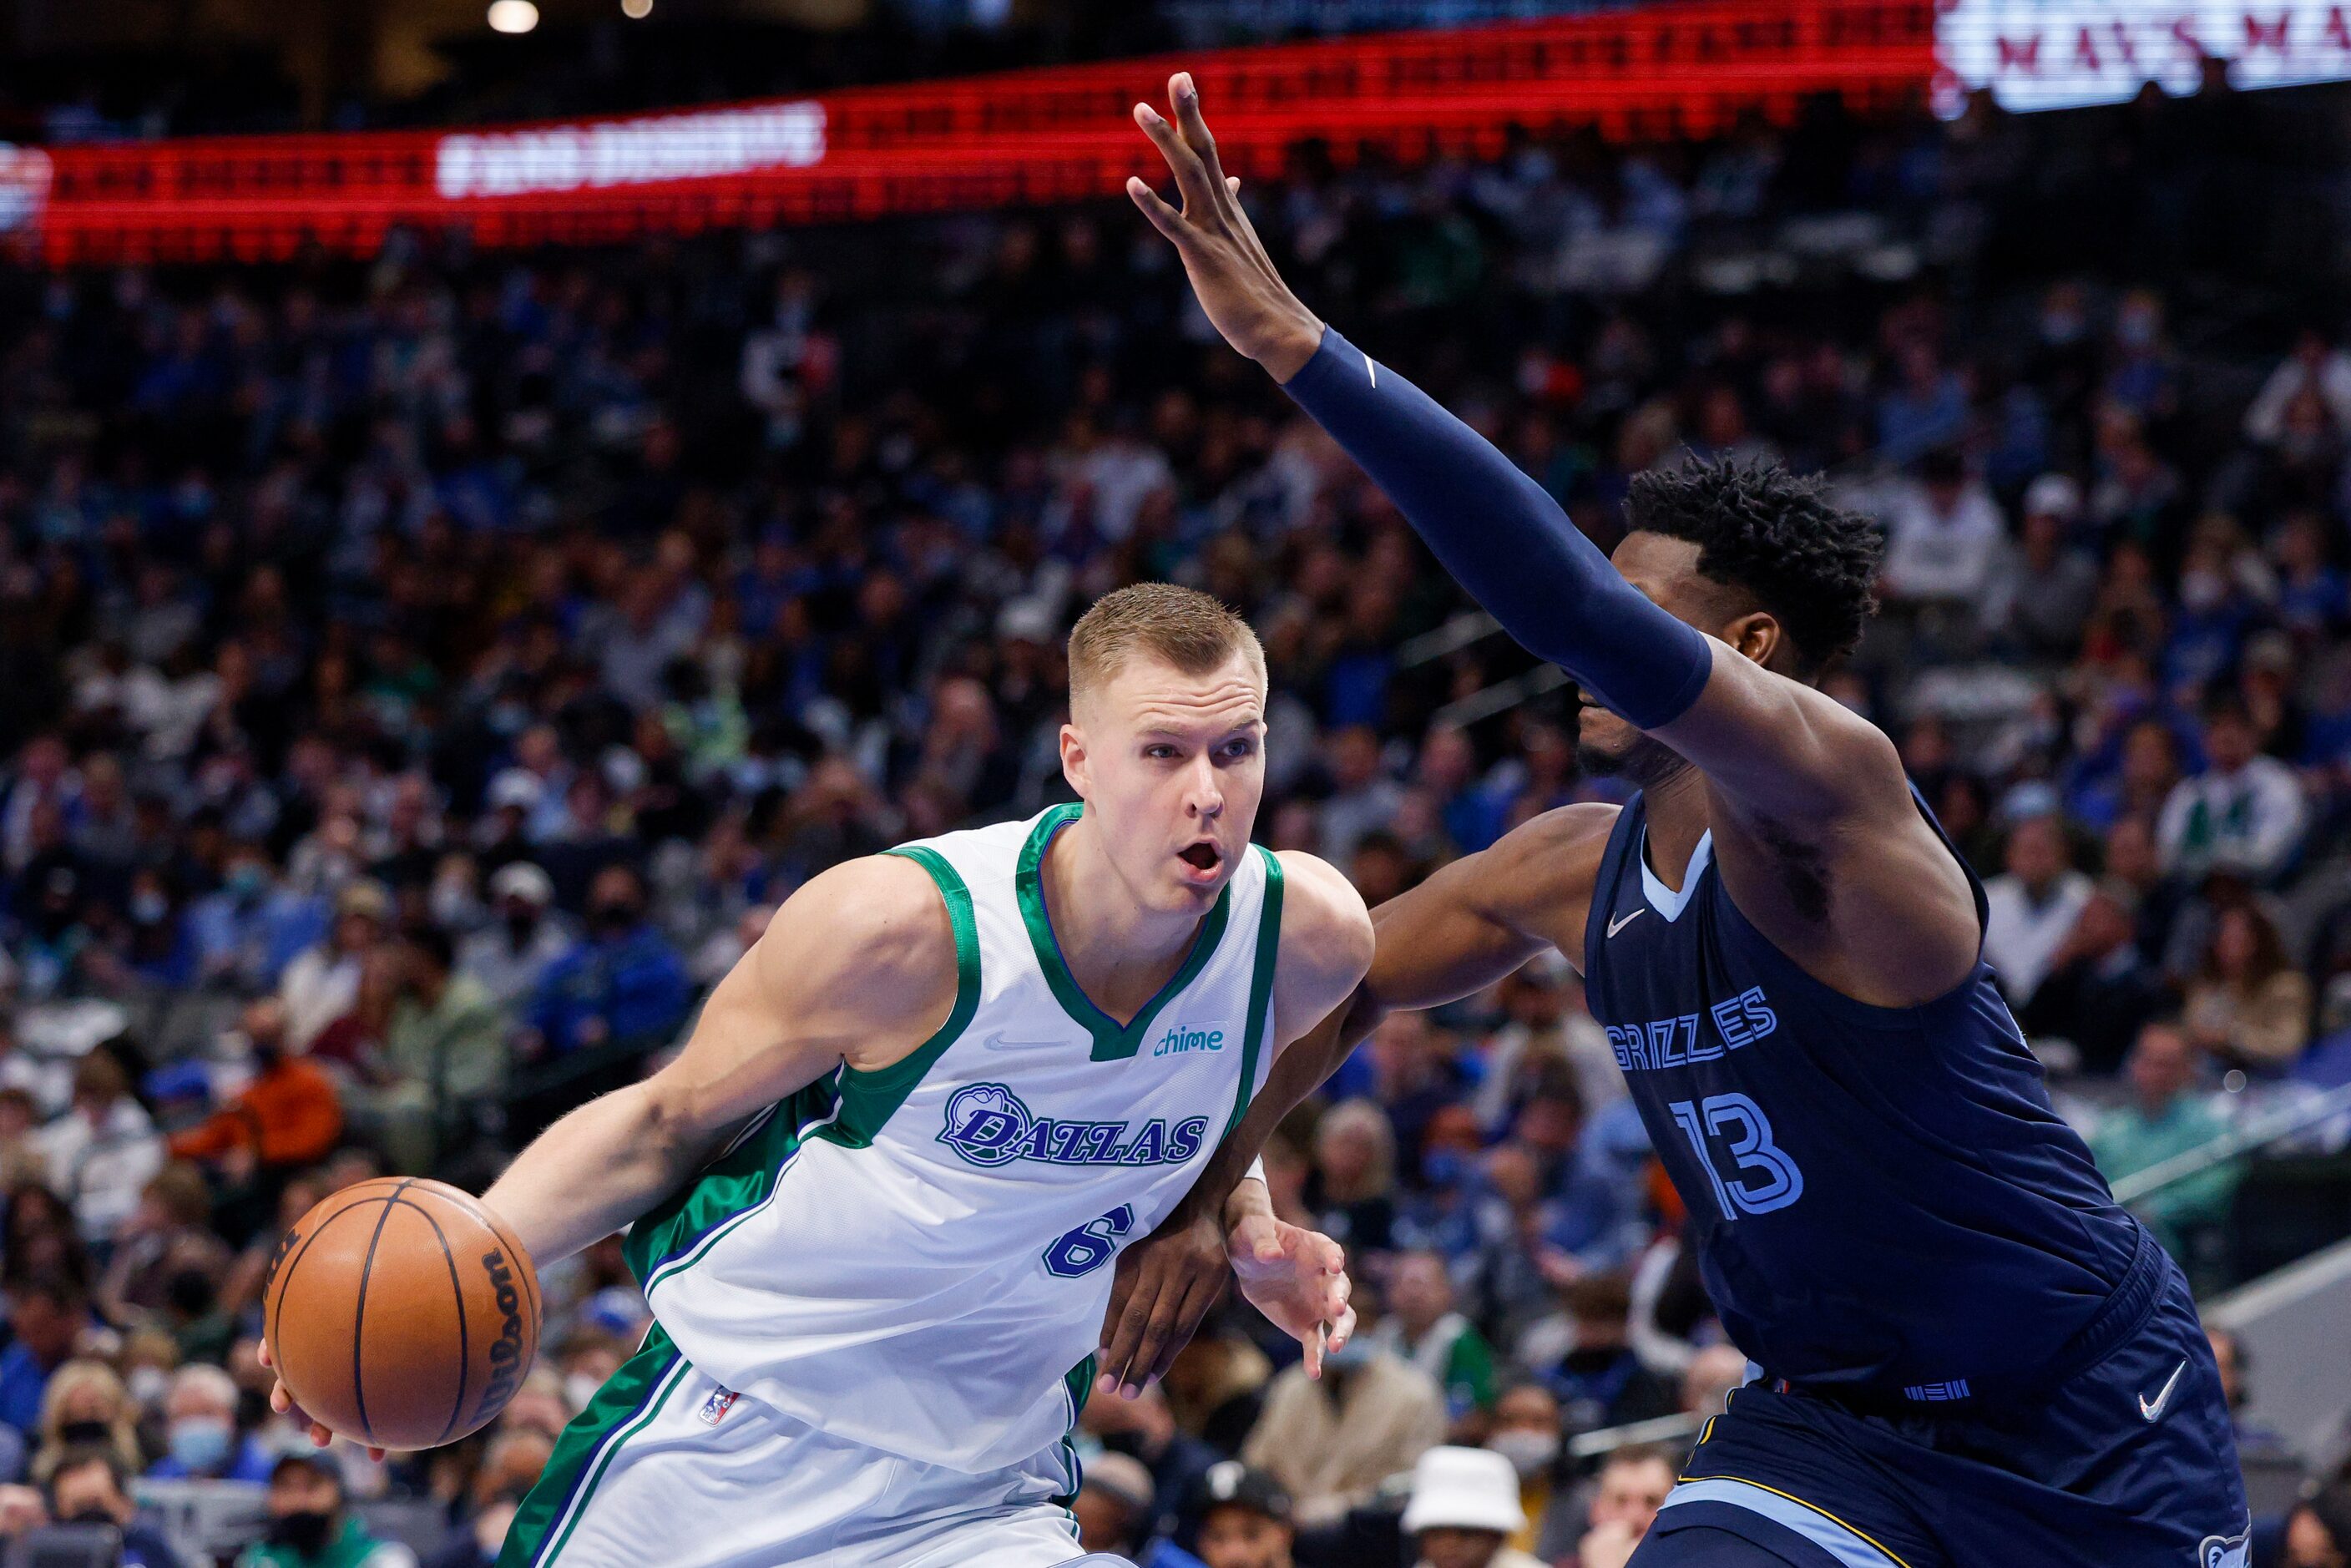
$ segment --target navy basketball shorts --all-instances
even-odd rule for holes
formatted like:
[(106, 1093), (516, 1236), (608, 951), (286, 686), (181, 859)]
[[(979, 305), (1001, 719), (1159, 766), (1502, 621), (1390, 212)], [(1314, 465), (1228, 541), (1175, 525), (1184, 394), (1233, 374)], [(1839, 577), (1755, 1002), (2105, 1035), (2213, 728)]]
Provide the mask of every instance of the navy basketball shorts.
[(1735, 1391), (1725, 1412), (1709, 1422), (1632, 1564), (1638, 1568), (2245, 1568), (2250, 1521), (2228, 1412), (2208, 1343), (2183, 1280), (2166, 1258), (2168, 1277), (2142, 1322), (2099, 1359), (2040, 1396), (1980, 1411), (1957, 1403), (1926, 1413), (1863, 1411), (1819, 1394), (1758, 1382)]

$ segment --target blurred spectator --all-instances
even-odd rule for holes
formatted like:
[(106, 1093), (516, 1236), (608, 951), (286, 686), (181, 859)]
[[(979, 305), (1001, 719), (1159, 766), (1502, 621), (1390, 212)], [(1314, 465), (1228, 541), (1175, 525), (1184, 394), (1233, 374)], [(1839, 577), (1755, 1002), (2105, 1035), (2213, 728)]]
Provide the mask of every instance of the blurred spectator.
[(1148, 1471), (1136, 1460), (1122, 1454), (1104, 1453), (1083, 1466), (1080, 1488), (1070, 1506), (1077, 1520), (1080, 1544), (1088, 1552), (1130, 1557), (1136, 1552), (1153, 1517), (1154, 1490)]
[(561, 916), (551, 909), (555, 890), (545, 872), (531, 862), (517, 861), (500, 867), (488, 880), (493, 918), (463, 940), (456, 963), (461, 973), (482, 985), (496, 1004), (517, 1009), (531, 999), (547, 970), (573, 947), (577, 936)]
[(2225, 1062), (2275, 1071), (2289, 1066), (2307, 1044), (2314, 999), (2308, 977), (2290, 966), (2277, 927), (2257, 904), (2246, 901), (2222, 910), (2186, 1000), (2182, 1021), (2194, 1043)]
[(2082, 1071), (2104, 1076), (2115, 1073), (2143, 1025), (2169, 1009), (2172, 1000), (2159, 973), (2141, 956), (2129, 908), (2136, 893), (2117, 879), (2110, 879), (2089, 894), (2064, 938), (2050, 956), (2050, 969), (2018, 1017), (2029, 1038), (2052, 1037), (2073, 1042)]
[(1391, 1266), (1386, 1288), (1390, 1316), (1378, 1326), (1381, 1346), (1426, 1373), (1444, 1393), (1449, 1416), (1458, 1428), (1467, 1419), (1492, 1408), (1497, 1394), (1492, 1351), (1475, 1326), (1455, 1308), (1453, 1287), (1444, 1257), (1435, 1251), (1421, 1249), (1399, 1253)]
[(1308, 1182), (1306, 1200), (1316, 1215), (1316, 1227), (1356, 1254), (1387, 1249), (1395, 1221), (1395, 1143), (1388, 1115), (1376, 1102), (1353, 1099), (1331, 1109), (1316, 1125), (1314, 1170)]
[(1985, 883), (1987, 912), (1983, 938), (1983, 956), (1996, 972), (2011, 1009), (2027, 1009), (2092, 894), (2091, 879), (2072, 867), (2062, 822), (2053, 813), (2025, 816), (2011, 826), (2004, 854), (2005, 871)]
[(323, 1454), (290, 1453), (277, 1461), (268, 1481), (267, 1504), (269, 1522), (265, 1538), (238, 1557), (239, 1568), (418, 1568), (415, 1554), (403, 1545), (375, 1539), (361, 1518), (348, 1507), (343, 1476), (332, 1458)]
[(146, 1110), (131, 1094), (130, 1074), (109, 1051), (101, 1047), (84, 1058), (75, 1071), (72, 1104), (68, 1113), (40, 1129), (34, 1136), (53, 1186), (71, 1203), (79, 1234), (93, 1245), (103, 1243), (136, 1207), (141, 1192), (164, 1164), (164, 1145)]
[(2207, 715), (2203, 744), (2210, 764), (2204, 772), (2179, 781), (2165, 803), (2158, 828), (2165, 870), (2173, 875), (2194, 876), (2215, 867), (2241, 872), (2258, 880), (2266, 880), (2282, 870), (2300, 841), (2305, 820), (2305, 807), (2298, 780), (2287, 764), (2258, 753), (2256, 733), (2243, 706), (2231, 700), (2216, 703)]
[(2289, 1453), (2289, 1446), (2276, 1430), (2248, 1416), (2252, 1402), (2250, 1385), (2251, 1359), (2238, 1336), (2228, 1329), (2208, 1322), (2206, 1329), (2240, 1455), (2272, 1460)]
[(1177, 1427), (1162, 1384), (1152, 1383), (1135, 1398), (1108, 1397), (1088, 1399), (1080, 1419), (1081, 1429), (1099, 1438), (1106, 1451), (1131, 1457), (1145, 1466), (1153, 1484), (1153, 1500), (1145, 1535), (1153, 1539), (1176, 1535), (1205, 1474), (1223, 1458), (1217, 1449)]
[[(2207, 1099), (2193, 1092), (2197, 1069), (2196, 1050), (2177, 1024), (2158, 1021), (2144, 1027), (2125, 1064), (2133, 1099), (2102, 1116), (2089, 1138), (2090, 1148), (2109, 1183), (2118, 1183), (2140, 1171), (2212, 1142), (2227, 1126)], [(2183, 1178), (2135, 1205), (2134, 1209), (2176, 1257), (2189, 1257), (2189, 1232), (2221, 1222), (2241, 1173), (2224, 1164)]]
[(1572, 1434), (1673, 1414), (1677, 1406), (1674, 1387), (1644, 1365), (1629, 1343), (1630, 1291), (1627, 1278), (1618, 1273), (1587, 1273), (1573, 1280), (1561, 1291), (1564, 1315), (1530, 1330), (1520, 1349), (1529, 1372), (1549, 1385), (1560, 1399), (1564, 1429)]
[(1677, 1464), (1664, 1448), (1637, 1445), (1613, 1450), (1603, 1466), (1590, 1504), (1586, 1528), (1575, 1549), (1573, 1568), (1623, 1568), (1647, 1532), (1677, 1479)]
[(650, 1046), (667, 1040), (691, 1003), (691, 993), (684, 961), (647, 917), (643, 886), (635, 872), (615, 865), (597, 873), (588, 896), (588, 934), (543, 973), (524, 1018), (546, 1050), (560, 1054), (605, 1044)]
[(127, 1469), (135, 1469), (141, 1458), (135, 1427), (135, 1409), (120, 1379), (107, 1361), (78, 1358), (57, 1367), (44, 1392), (38, 1441), (27, 1475), (37, 1485), (46, 1485), (67, 1453), (76, 1447), (96, 1446), (108, 1452)]
[(1507, 1021), (1486, 1042), (1483, 1075), (1470, 1102), (1489, 1136), (1507, 1129), (1550, 1065), (1562, 1064), (1573, 1071), (1583, 1104), (1599, 1108), (1625, 1095), (1624, 1080), (1605, 1035), (1583, 1005), (1581, 985), (1565, 957), (1551, 950), (1536, 956), (1501, 983), (1500, 1004)]
[(118, 1568), (181, 1568), (181, 1559), (157, 1531), (138, 1521), (138, 1509), (130, 1492), (129, 1471), (110, 1446), (78, 1445), (63, 1451), (52, 1469), (46, 1489), (49, 1515), (60, 1524), (109, 1524), (121, 1533), (121, 1547)]
[(157, 1479), (224, 1479), (262, 1484), (269, 1479), (274, 1458), (256, 1433), (239, 1431), (238, 1390), (232, 1377), (219, 1366), (200, 1363), (181, 1367), (172, 1376), (163, 1405), (165, 1452), (146, 1469), (148, 1478)]
[(455, 1134), (471, 1125), (473, 1110), (500, 1098), (505, 1086), (509, 1019), (480, 981), (455, 970), (454, 945), (444, 931), (424, 925), (371, 954), (360, 1005), (365, 1026), (381, 1044), (369, 1061), (369, 1081), (349, 1094), (351, 1121), (382, 1145), (396, 1170), (420, 1174), (429, 1171)]
[(1573, 1471), (1563, 1452), (1560, 1407), (1556, 1396), (1540, 1383), (1520, 1383), (1502, 1393), (1495, 1405), (1490, 1428), (1483, 1446), (1508, 1459), (1519, 1479), (1520, 1504), (1526, 1522), (1512, 1534), (1509, 1544), (1553, 1562), (1571, 1547), (1578, 1526), (1571, 1520)]
[(1927, 455), (1920, 465), (1918, 483), (1900, 487), (1887, 515), (1888, 541), (1883, 570), (1886, 594), (1894, 601), (1974, 606), (1984, 598), (2007, 537), (1999, 508), (1980, 481), (1970, 478), (1958, 451), (1941, 447)]
[(1196, 1543), (1199, 1558), (1209, 1568), (1293, 1568), (1294, 1531), (1290, 1500), (1271, 1474), (1225, 1459), (1205, 1474), (1197, 1504)]
[(255, 1074), (229, 1105), (170, 1141), (172, 1156), (204, 1162), (236, 1182), (250, 1179), (257, 1170), (266, 1176), (279, 1175), (322, 1159), (333, 1147), (343, 1125), (340, 1097), (334, 1080), (313, 1060), (289, 1052), (287, 1011), (277, 998), (263, 998), (248, 1004), (243, 1013), (243, 1032)]
[(287, 1044), (293, 1052), (307, 1051), (322, 1032), (349, 1014), (357, 1000), (365, 959), (381, 939), (390, 913), (390, 898), (381, 884), (360, 880), (343, 887), (335, 898), (333, 924), (327, 936), (299, 953), (286, 967), (277, 990), (285, 1007)]
[(85, 1294), (78, 1283), (55, 1272), (11, 1278), (5, 1287), (11, 1340), (0, 1354), (0, 1421), (28, 1439), (40, 1432), (47, 1388), (52, 1376), (71, 1359), (89, 1325)]
[(540, 1476), (553, 1448), (550, 1439), (532, 1430), (499, 1430), (489, 1441), (470, 1486), (471, 1519), (462, 1521), (442, 1550), (426, 1561), (425, 1568), (493, 1568), (519, 1502)]
[(1301, 1363), (1277, 1375), (1268, 1389), (1262, 1414), (1240, 1448), (1242, 1460), (1272, 1475), (1291, 1498), (1301, 1524), (1327, 1523), (1367, 1499), (1387, 1476), (1410, 1467), (1425, 1450), (1443, 1441), (1447, 1425), (1443, 1395), (1432, 1378), (1379, 1344), (1376, 1296), (1359, 1285), (1355, 1299), (1361, 1322), (1356, 1336), (1324, 1358), (1322, 1377), (1311, 1380)]
[(1508, 1544), (1508, 1538), (1526, 1523), (1518, 1499), (1518, 1480), (1509, 1463), (1499, 1455), (1479, 1449), (1440, 1447), (1423, 1452), (1415, 1467), (1411, 1492), (1401, 1526), (1414, 1540), (1418, 1555), (1416, 1568), (1543, 1568), (1540, 1560)]
[(2296, 1503), (2288, 1514), (2283, 1532), (2282, 1568), (2345, 1568), (2351, 1563), (2351, 1484), (2339, 1481)]
[(213, 1197), (200, 1170), (183, 1161), (165, 1166), (143, 1188), (135, 1209), (115, 1231), (112, 1249), (97, 1293), (98, 1305), (109, 1320), (128, 1328), (162, 1312), (168, 1306), (174, 1277), (191, 1270), (217, 1280), (225, 1273), (230, 1254), (211, 1226)]
[(1748, 1381), (1750, 1367), (1743, 1353), (1729, 1343), (1713, 1343), (1698, 1352), (1683, 1370), (1678, 1404), (1682, 1413), (1708, 1417), (1724, 1412), (1729, 1394)]

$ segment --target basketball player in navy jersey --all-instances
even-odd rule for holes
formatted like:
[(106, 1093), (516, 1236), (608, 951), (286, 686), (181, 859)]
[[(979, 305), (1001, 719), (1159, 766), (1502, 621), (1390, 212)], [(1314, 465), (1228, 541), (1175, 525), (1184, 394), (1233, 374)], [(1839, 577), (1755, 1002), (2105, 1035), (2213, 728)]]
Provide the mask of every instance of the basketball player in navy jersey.
[[(2111, 1196), (2082, 1143), (2062, 1120), (1981, 957), (1983, 891), (1907, 783), (1891, 741), (1813, 685), (1863, 629), (1878, 549), (1871, 528), (1785, 471), (1701, 465), (1636, 478), (1612, 565), (1538, 486), (1466, 426), (1317, 320), (1281, 282), (1220, 169), (1188, 76), (1170, 81), (1171, 120), (1143, 105), (1135, 115), (1176, 176), (1180, 211), (1135, 179), (1129, 194), (1178, 250), (1205, 312), (1234, 347), (1266, 368), (1395, 501), (1443, 562), (1524, 645), (1570, 672), (1583, 691), (1583, 750), (1640, 787), (1626, 806), (1574, 805), (1541, 817), (1376, 911), (1377, 958), (1363, 988), (1313, 1051), (1293, 1050), (1199, 1186), (1227, 1191), (1280, 1116), (1388, 1009), (1429, 1007), (1479, 990), (1548, 945), (1577, 959), (1656, 1150), (1686, 1203), (1708, 1292), (1756, 1374), (1705, 1430), (1635, 1561), (1637, 1568), (1983, 1568), (2077, 1563), (2110, 1568), (2242, 1568), (2249, 1521), (2219, 1377), (2179, 1270)], [(1148, 1324), (1142, 1354), (1123, 1326), (1111, 1364), (1152, 1366), (1183, 1325), (1144, 1306), (1148, 1280), (1124, 1303)]]

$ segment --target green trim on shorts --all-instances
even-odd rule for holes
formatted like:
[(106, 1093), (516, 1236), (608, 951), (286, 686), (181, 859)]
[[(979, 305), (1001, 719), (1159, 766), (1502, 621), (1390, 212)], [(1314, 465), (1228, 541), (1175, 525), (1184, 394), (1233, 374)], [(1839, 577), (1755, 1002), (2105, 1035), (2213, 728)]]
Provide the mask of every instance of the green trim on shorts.
[(549, 1568), (566, 1543), (621, 1447), (654, 1419), (688, 1365), (657, 1322), (637, 1353), (614, 1372), (560, 1436), (540, 1476), (518, 1507), (496, 1560), (496, 1568)]
[(736, 1226), (775, 1197), (782, 1173), (807, 1141), (820, 1140), (855, 1149), (867, 1146), (939, 1057), (968, 1026), (978, 1007), (981, 974), (978, 942), (969, 891), (946, 860), (925, 847), (885, 851), (920, 864), (936, 883), (949, 914), (956, 951), (957, 991), (949, 1018), (920, 1048), (889, 1067), (865, 1072), (844, 1065), (827, 1079), (804, 1087), (773, 1108), (696, 1177), (632, 1226), (622, 1249), (628, 1264), (647, 1292), (698, 1261)]
[(1265, 863), (1266, 880), (1261, 902), (1245, 1035), (1236, 1101), (1222, 1136), (1229, 1138), (1241, 1121), (1256, 1088), (1258, 1069), (1271, 1009), (1271, 998), (1280, 946), (1284, 892), (1284, 873), (1277, 855), (1260, 844), (1252, 847)]

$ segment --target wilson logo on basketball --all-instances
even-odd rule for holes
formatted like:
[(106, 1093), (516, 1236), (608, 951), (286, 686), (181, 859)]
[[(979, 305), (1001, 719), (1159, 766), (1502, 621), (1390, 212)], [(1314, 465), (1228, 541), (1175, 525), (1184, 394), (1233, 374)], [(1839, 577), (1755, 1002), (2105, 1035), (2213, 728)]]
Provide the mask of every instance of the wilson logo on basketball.
[(496, 1307), (501, 1316), (500, 1332), (488, 1353), (493, 1373), (482, 1399), (482, 1408), (500, 1409), (513, 1393), (521, 1371), (521, 1357), (524, 1331), (520, 1311), (520, 1295), (502, 1249), (484, 1254), (482, 1260), (495, 1289)]

